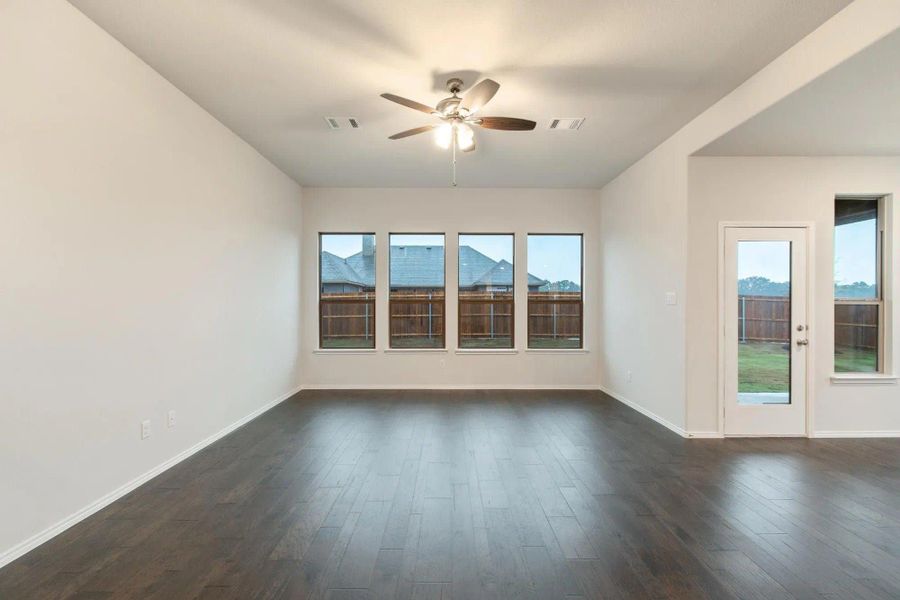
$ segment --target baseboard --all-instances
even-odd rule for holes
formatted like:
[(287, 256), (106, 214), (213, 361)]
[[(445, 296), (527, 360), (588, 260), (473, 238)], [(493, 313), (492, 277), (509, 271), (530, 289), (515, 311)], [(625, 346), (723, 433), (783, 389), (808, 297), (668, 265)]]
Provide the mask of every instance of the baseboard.
[(598, 384), (533, 384), (529, 385), (515, 384), (466, 384), (462, 385), (454, 384), (314, 384), (304, 384), (303, 390), (595, 390), (602, 390)]
[(867, 431), (815, 431), (811, 437), (820, 438), (896, 438), (900, 437), (900, 431), (894, 430), (871, 430)]
[(662, 425), (681, 436), (686, 438), (689, 437), (688, 432), (684, 429), (663, 418), (642, 406), (607, 388), (600, 386), (600, 390), (623, 404)]
[(0, 569), (6, 565), (107, 506), (143, 484), (252, 420), (301, 391), (305, 386), (298, 386), (289, 392), (261, 407), (160, 464), (60, 521), (0, 554)]
[(715, 431), (687, 431), (686, 437), (693, 439), (721, 439), (725, 437), (721, 432)]

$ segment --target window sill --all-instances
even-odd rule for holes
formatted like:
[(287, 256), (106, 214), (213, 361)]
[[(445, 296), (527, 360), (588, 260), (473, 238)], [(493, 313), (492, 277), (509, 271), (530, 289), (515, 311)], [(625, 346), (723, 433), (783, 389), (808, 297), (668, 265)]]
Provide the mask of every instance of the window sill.
[(445, 348), (387, 348), (383, 352), (393, 354), (405, 354), (428, 353), (446, 353), (449, 351)]
[(565, 348), (559, 349), (534, 349), (528, 348), (524, 350), (526, 353), (541, 354), (588, 354), (590, 350), (584, 349)]
[(490, 354), (509, 355), (516, 354), (520, 351), (514, 348), (501, 349), (499, 348), (490, 349), (492, 348), (459, 348), (455, 350), (455, 354), (464, 354), (479, 355)]
[(312, 350), (314, 354), (333, 354), (337, 355), (356, 354), (373, 354), (378, 352), (378, 349), (368, 348), (336, 348), (330, 349), (328, 348), (324, 349), (320, 348)]
[(851, 373), (842, 373), (840, 374), (832, 374), (830, 378), (832, 384), (843, 385), (888, 385), (897, 383), (897, 377), (893, 375), (881, 374)]

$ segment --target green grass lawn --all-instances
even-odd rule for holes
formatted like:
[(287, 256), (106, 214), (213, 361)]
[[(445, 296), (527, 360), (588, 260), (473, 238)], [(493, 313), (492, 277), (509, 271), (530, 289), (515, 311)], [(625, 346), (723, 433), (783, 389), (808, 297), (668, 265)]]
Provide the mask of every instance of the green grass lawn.
[(878, 369), (878, 364), (877, 355), (874, 349), (855, 348), (851, 347), (839, 346), (835, 348), (835, 361), (834, 368), (835, 372), (876, 372)]
[(460, 348), (507, 349), (512, 348), (512, 339), (508, 336), (498, 336), (492, 339), (488, 337), (482, 338), (472, 337), (459, 339), (459, 344)]
[(364, 348), (374, 348), (374, 337), (370, 337), (367, 341), (364, 337), (329, 337), (322, 340), (322, 347), (325, 349), (341, 349)]
[(749, 393), (760, 392), (789, 392), (789, 365), (790, 355), (789, 350), (785, 349), (783, 343), (763, 342), (749, 342), (739, 344), (739, 392)]
[(531, 337), (529, 340), (528, 347), (532, 349), (576, 349), (581, 348), (581, 341), (577, 338), (559, 338)]
[[(739, 392), (789, 392), (789, 352), (784, 343), (772, 342), (748, 342), (739, 344)], [(835, 354), (835, 372), (873, 372), (877, 370), (877, 357), (874, 350), (838, 347)]]
[(436, 335), (430, 338), (426, 336), (396, 336), (391, 341), (391, 348), (444, 348), (444, 336)]

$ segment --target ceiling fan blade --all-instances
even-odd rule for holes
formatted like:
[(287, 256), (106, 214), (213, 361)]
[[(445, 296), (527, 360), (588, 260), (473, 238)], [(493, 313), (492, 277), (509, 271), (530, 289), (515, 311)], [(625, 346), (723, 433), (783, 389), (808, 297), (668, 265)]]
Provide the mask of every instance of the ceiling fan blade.
[(427, 125), (403, 131), (390, 136), (389, 135), (389, 139), (394, 140), (403, 138), (419, 134), (424, 133), (433, 129), (437, 125)]
[(530, 120), (507, 117), (482, 117), (474, 122), (482, 127), (489, 129), (515, 131), (526, 131), (533, 130), (536, 126), (536, 122)]
[(380, 96), (391, 101), (428, 114), (432, 114), (436, 112), (434, 108), (428, 106), (418, 102), (389, 93), (385, 93)]
[(459, 107), (468, 110), (469, 114), (475, 113), (489, 101), (490, 101), (497, 92), (500, 86), (498, 83), (490, 79), (485, 79), (478, 83), (467, 92), (460, 103)]

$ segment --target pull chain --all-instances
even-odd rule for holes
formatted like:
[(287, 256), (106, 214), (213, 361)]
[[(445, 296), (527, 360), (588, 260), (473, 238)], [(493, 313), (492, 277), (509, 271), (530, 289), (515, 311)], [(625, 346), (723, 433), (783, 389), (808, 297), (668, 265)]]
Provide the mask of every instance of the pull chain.
[(457, 187), (456, 172), (456, 157), (457, 135), (456, 129), (454, 126), (452, 133), (451, 143), (452, 149), (452, 160), (451, 179), (451, 183), (452, 187)]

